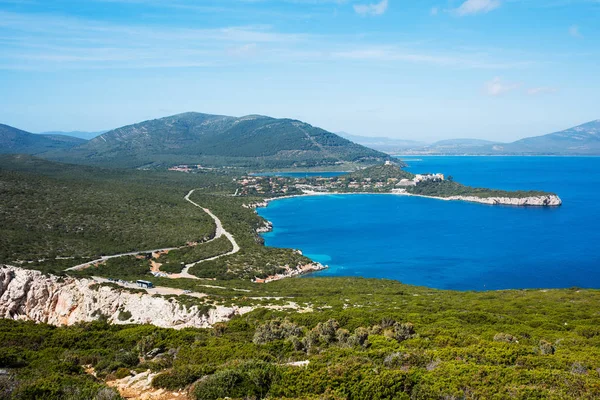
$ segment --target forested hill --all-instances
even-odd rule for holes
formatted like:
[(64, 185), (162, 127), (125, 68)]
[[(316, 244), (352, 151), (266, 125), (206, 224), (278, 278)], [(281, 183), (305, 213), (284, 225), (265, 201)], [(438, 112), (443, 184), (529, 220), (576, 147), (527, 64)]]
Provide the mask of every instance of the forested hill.
[(371, 178), (372, 179), (388, 179), (392, 178), (399, 179), (410, 179), (414, 178), (414, 174), (411, 173), (402, 169), (406, 165), (403, 163), (398, 161), (397, 164), (387, 163), (383, 165), (378, 165), (369, 167), (356, 171), (348, 176), (355, 179)]
[(48, 157), (56, 160), (125, 167), (138, 167), (146, 165), (200, 164), (210, 166), (289, 167), (302, 167), (323, 166), (350, 163), (379, 163), (390, 158), (385, 154), (354, 143), (327, 131), (296, 120), (275, 118), (253, 115), (239, 118), (198, 113), (186, 113), (147, 121), (119, 128), (103, 134), (78, 147), (62, 152), (57, 152)]
[(59, 149), (66, 149), (84, 143), (85, 140), (70, 137), (62, 135), (40, 135), (27, 132), (4, 124), (0, 124), (0, 153), (14, 153), (37, 154)]

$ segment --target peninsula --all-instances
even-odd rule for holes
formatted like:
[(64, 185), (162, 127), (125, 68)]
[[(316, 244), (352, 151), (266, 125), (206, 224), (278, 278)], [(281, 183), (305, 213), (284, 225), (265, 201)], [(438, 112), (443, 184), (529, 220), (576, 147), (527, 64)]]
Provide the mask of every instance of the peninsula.
[(330, 177), (306, 177), (258, 176), (252, 175), (243, 177), (235, 182), (239, 185), (236, 189), (235, 196), (257, 196), (275, 199), (283, 196), (364, 193), (407, 195), (435, 198), (446, 200), (457, 200), (494, 205), (531, 206), (553, 207), (562, 205), (562, 201), (556, 194), (539, 191), (506, 191), (466, 186), (454, 181), (452, 177), (439, 173), (413, 174), (404, 170), (400, 166), (386, 160), (385, 164), (368, 167), (345, 175)]

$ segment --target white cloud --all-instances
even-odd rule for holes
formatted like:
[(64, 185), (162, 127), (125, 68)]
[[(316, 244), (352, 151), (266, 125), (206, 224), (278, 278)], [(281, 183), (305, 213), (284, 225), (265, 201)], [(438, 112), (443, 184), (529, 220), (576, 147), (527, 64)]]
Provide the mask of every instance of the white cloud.
[(457, 15), (462, 16), (472, 15), (489, 12), (501, 6), (501, 0), (467, 0), (454, 10)]
[(485, 83), (484, 88), (485, 93), (490, 96), (498, 96), (509, 92), (519, 88), (520, 85), (515, 83), (508, 83), (504, 82), (500, 77), (494, 77), (492, 80)]
[(385, 13), (388, 7), (388, 0), (383, 0), (379, 3), (363, 4), (358, 4), (353, 6), (356, 13), (360, 15), (370, 15), (374, 16), (377, 15), (381, 15)]
[(579, 27), (576, 25), (571, 25), (573, 26), (569, 27), (569, 32), (570, 36), (577, 38), (581, 38), (583, 37), (579, 30)]
[(371, 47), (356, 48), (337, 51), (330, 53), (331, 57), (335, 59), (344, 59), (357, 61), (398, 62), (409, 62), (470, 69), (501, 69), (522, 68), (531, 65), (533, 61), (500, 62), (489, 58), (479, 53), (472, 53), (463, 51), (457, 52), (444, 52), (446, 53), (416, 51), (399, 47), (389, 46), (369, 46)]
[(433, 15), (437, 15), (439, 12), (439, 7), (432, 7), (430, 11), (430, 14)]
[(557, 89), (556, 88), (548, 87), (534, 87), (536, 88), (531, 88), (527, 89), (527, 94), (530, 95), (534, 95), (547, 94), (556, 93)]
[(281, 32), (270, 26), (230, 26), (206, 28), (183, 28), (164, 25), (126, 24), (107, 23), (97, 20), (41, 14), (19, 14), (0, 11), (0, 29), (7, 35), (0, 37), (0, 70), (50, 70), (83, 69), (145, 68), (212, 67), (226, 65), (238, 65), (249, 62), (260, 64), (299, 62), (312, 62), (323, 63), (339, 61), (385, 64), (411, 63), (455, 68), (478, 69), (510, 69), (527, 67), (537, 62), (531, 60), (516, 58), (510, 54), (491, 53), (486, 49), (445, 48), (441, 49), (424, 47), (421, 43), (398, 44), (393, 46), (381, 43), (376, 37), (371, 43), (356, 42), (356, 35), (319, 35), (303, 33)]

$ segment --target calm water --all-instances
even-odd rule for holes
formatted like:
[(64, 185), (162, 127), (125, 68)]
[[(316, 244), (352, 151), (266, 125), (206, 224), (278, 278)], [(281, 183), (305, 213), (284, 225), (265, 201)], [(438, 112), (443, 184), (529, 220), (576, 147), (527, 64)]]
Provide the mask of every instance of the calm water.
[(274, 231), (264, 235), (267, 246), (299, 248), (308, 256), (331, 267), (317, 274), (323, 276), (357, 276), (395, 279), (405, 283), (446, 289), (473, 290), (516, 288), (592, 287), (600, 289), (600, 209), (597, 202), (600, 197), (600, 158), (528, 157), (406, 157), (411, 172), (442, 172), (465, 184), (502, 189), (536, 189), (556, 192), (563, 200), (563, 206), (558, 208), (525, 208), (487, 205), (388, 195), (337, 195), (286, 199), (273, 202), (266, 208), (259, 209), (259, 214), (274, 223)]

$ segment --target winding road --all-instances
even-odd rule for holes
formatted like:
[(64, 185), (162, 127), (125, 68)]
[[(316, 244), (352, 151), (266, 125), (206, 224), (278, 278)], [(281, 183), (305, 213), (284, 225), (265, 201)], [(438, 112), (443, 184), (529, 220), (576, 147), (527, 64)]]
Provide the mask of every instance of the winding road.
[[(190, 268), (202, 262), (203, 262), (212, 260), (239, 252), (240, 248), (232, 234), (225, 230), (219, 218), (208, 209), (201, 206), (190, 199), (190, 197), (195, 190), (194, 188), (188, 192), (184, 199), (205, 212), (214, 220), (216, 226), (215, 235), (211, 240), (211, 241), (224, 236), (231, 242), (233, 248), (230, 252), (206, 259), (200, 260), (186, 265), (180, 274), (170, 274), (169, 277), (175, 279), (179, 278), (200, 279), (195, 276), (188, 273)], [(73, 271), (85, 269), (97, 263), (103, 262), (110, 259), (126, 256), (133, 256), (157, 252), (169, 251), (184, 248), (189, 246), (182, 246), (178, 247), (174, 247), (132, 252), (118, 254), (107, 256), (68, 268), (64, 271)]]
[(193, 189), (183, 198), (195, 206), (200, 208), (210, 216), (214, 220), (216, 227), (215, 235), (212, 240), (225, 236), (229, 240), (233, 247), (231, 251), (220, 255), (187, 264), (185, 266), (181, 273), (177, 274), (169, 274), (168, 277), (175, 279), (181, 278), (200, 279), (196, 276), (189, 274), (189, 269), (194, 266), (200, 263), (217, 259), (226, 256), (234, 254), (240, 251), (240, 248), (232, 234), (225, 230), (219, 218), (208, 209), (201, 206), (193, 201), (189, 198), (195, 189)]

